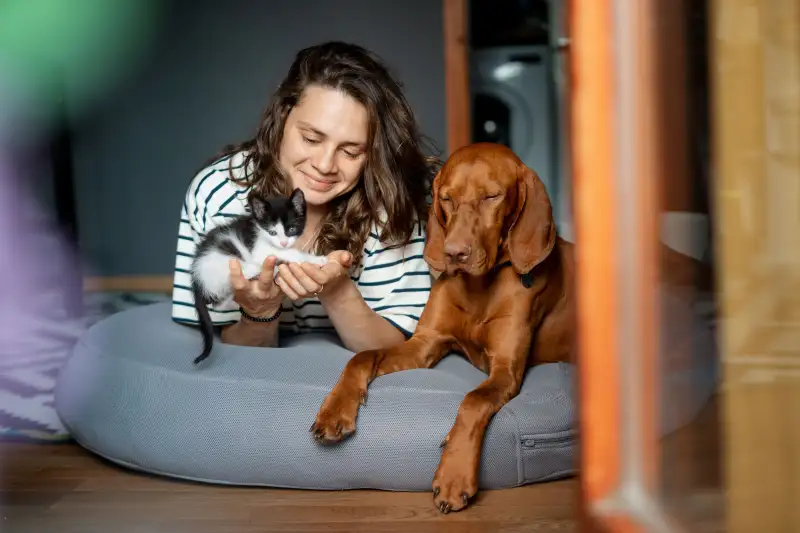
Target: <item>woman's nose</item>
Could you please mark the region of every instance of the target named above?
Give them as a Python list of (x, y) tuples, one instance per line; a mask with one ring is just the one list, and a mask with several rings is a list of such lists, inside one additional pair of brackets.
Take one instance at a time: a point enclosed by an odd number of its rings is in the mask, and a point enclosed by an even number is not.
[(314, 158), (312, 158), (312, 164), (316, 170), (322, 174), (330, 174), (336, 172), (336, 149), (324, 147), (320, 149)]

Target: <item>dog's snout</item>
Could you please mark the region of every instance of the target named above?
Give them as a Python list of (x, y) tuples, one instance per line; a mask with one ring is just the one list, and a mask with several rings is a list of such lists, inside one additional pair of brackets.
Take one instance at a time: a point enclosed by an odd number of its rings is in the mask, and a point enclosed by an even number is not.
[(462, 242), (447, 242), (444, 247), (444, 254), (448, 263), (454, 264), (459, 263), (466, 263), (471, 254), (471, 247), (468, 243)]

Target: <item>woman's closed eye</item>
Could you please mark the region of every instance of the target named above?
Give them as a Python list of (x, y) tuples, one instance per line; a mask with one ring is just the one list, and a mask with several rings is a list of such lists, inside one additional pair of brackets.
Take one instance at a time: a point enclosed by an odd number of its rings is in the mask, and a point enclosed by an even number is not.
[[(356, 159), (360, 157), (363, 153), (362, 151), (342, 150), (346, 157), (352, 159)], [(307, 136), (308, 135), (301, 134), (303, 141), (308, 144), (315, 145), (319, 145), (322, 141), (322, 140)]]

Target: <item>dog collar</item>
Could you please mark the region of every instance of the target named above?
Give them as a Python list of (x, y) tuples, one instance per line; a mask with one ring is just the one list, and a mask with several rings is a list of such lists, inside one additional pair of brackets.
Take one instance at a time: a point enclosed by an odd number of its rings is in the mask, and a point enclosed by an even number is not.
[[(531, 271), (525, 273), (520, 275), (520, 279), (522, 284), (525, 288), (532, 288), (534, 279), (531, 269)], [(502, 263), (496, 266), (495, 269), (498, 270), (510, 266), (512, 266), (512, 262), (510, 260)]]

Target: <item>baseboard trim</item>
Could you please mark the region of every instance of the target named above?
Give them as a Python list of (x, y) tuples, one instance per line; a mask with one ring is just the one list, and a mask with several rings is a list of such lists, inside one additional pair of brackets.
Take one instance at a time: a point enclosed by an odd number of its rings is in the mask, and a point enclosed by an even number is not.
[(173, 276), (112, 276), (110, 277), (88, 277), (84, 279), (84, 290), (90, 292), (113, 291), (138, 292), (157, 292), (172, 293)]

